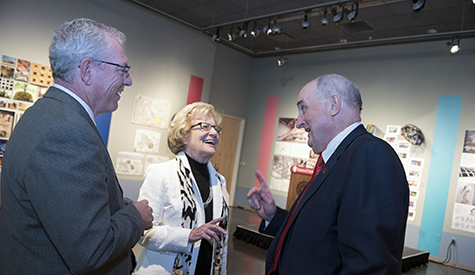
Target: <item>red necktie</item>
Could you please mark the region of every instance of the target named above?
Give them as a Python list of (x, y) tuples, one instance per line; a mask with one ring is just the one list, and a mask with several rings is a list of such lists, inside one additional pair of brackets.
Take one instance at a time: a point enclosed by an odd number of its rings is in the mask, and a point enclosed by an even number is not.
[(272, 274), (277, 268), (277, 266), (284, 239), (289, 228), (292, 220), (302, 198), (315, 178), (322, 169), (324, 165), (324, 161), (321, 154), (320, 154), (311, 178), (306, 187), (300, 196), (299, 200), (295, 206), (294, 206), (293, 210), (279, 239), (272, 263), (272, 264), (268, 273), (266, 274), (268, 275)]

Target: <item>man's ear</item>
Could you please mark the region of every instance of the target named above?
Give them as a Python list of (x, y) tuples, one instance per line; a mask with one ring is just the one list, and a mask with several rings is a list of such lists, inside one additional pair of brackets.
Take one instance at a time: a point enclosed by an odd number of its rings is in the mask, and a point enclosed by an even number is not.
[(341, 101), (341, 97), (337, 94), (333, 94), (330, 98), (329, 100), (330, 104), (330, 115), (333, 116), (337, 115), (340, 111), (341, 106), (342, 102)]
[(92, 83), (92, 76), (93, 62), (91, 59), (87, 58), (86, 58), (82, 60), (80, 64), (80, 71), (81, 79), (84, 83), (85, 85), (90, 86)]

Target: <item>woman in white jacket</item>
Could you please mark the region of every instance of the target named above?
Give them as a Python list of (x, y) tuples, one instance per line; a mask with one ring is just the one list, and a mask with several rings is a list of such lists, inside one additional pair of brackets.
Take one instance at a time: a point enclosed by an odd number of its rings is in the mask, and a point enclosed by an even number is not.
[(215, 153), (222, 129), (217, 125), (221, 122), (221, 117), (210, 104), (198, 102), (186, 106), (176, 114), (171, 123), (171, 127), (168, 136), (168, 145), (171, 151), (176, 154), (175, 159), (162, 163), (150, 165), (146, 170), (145, 179), (139, 194), (139, 200), (147, 199), (153, 210), (154, 219), (153, 226), (150, 230), (145, 231), (144, 236), (139, 240), (139, 244), (143, 246), (139, 257), (135, 274), (225, 274), (226, 270), (228, 206), (228, 196), (224, 177), (215, 170), (209, 160)]

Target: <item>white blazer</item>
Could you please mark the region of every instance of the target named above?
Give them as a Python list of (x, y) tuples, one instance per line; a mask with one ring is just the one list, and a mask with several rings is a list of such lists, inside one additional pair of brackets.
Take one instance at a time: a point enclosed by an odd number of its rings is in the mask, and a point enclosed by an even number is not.
[[(192, 229), (182, 228), (182, 211), (183, 205), (180, 192), (181, 189), (177, 172), (180, 168), (178, 160), (174, 159), (163, 163), (153, 164), (148, 167), (145, 174), (145, 179), (139, 193), (139, 200), (147, 199), (153, 210), (153, 227), (145, 232), (138, 242), (143, 247), (139, 256), (137, 266), (134, 274), (140, 275), (145, 274), (172, 274), (174, 262), (178, 253), (190, 253), (193, 244), (188, 243), (189, 235)], [(226, 192), (226, 185), (224, 177), (215, 170), (209, 161), (208, 167), (213, 198), (213, 219), (220, 217), (223, 205), (223, 192)], [(205, 214), (200, 192), (193, 174), (190, 172), (197, 209), (196, 214), (197, 228), (205, 223)], [(190, 274), (194, 274), (201, 241), (197, 241), (194, 245), (192, 256), (193, 260), (190, 269)], [(229, 235), (225, 235), (222, 274), (226, 274), (227, 240)], [(191, 170), (188, 160), (183, 151), (176, 155), (182, 161), (184, 166)]]

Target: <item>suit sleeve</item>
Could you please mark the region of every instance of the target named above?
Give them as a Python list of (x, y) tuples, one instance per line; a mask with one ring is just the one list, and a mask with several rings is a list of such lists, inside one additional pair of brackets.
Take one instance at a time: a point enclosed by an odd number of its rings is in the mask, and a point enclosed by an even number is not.
[(288, 211), (283, 209), (279, 207), (276, 207), (276, 213), (270, 223), (266, 226), (266, 221), (262, 219), (259, 229), (260, 232), (269, 235), (273, 236), (277, 235), (278, 232), (284, 222), (287, 215), (288, 215)]
[(193, 244), (188, 243), (189, 235), (192, 229), (182, 228), (179, 224), (182, 220), (181, 216), (182, 206), (180, 202), (178, 206), (175, 200), (182, 200), (178, 197), (174, 199), (169, 196), (174, 194), (179, 195), (179, 191), (174, 192), (169, 189), (179, 185), (178, 180), (171, 176), (177, 173), (175, 167), (172, 167), (167, 163), (163, 165), (152, 165), (147, 169), (144, 181), (140, 189), (139, 200), (145, 199), (149, 201), (149, 205), (152, 207), (154, 216), (153, 227), (145, 232), (143, 237), (139, 240), (139, 244), (150, 250), (162, 252), (189, 253)]
[[(33, 204), (44, 229), (64, 261), (72, 273), (82, 273), (89, 272), (126, 253), (133, 247), (140, 236), (143, 229), (143, 223), (140, 213), (133, 205), (123, 207), (122, 192), (116, 180), (107, 180), (107, 169), (113, 169), (108, 155), (99, 137), (89, 124), (65, 122), (57, 125), (51, 129), (38, 146), (29, 161), (30, 168), (25, 174), (25, 180)], [(111, 209), (112, 202), (116, 210)], [(110, 172), (115, 177), (114, 171)]]
[(338, 242), (343, 264), (343, 274), (395, 274), (394, 270), (400, 270), (400, 258), (402, 251), (408, 208), (408, 187), (404, 172), (399, 160), (390, 147), (377, 142), (369, 142), (360, 147), (352, 157), (351, 163), (345, 172), (345, 180), (348, 184), (347, 189), (342, 201), (338, 219)]

